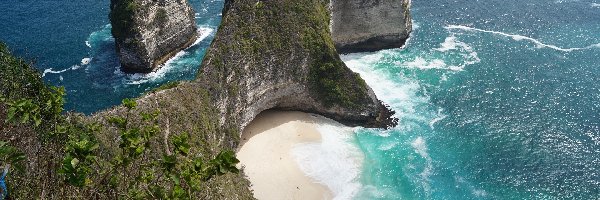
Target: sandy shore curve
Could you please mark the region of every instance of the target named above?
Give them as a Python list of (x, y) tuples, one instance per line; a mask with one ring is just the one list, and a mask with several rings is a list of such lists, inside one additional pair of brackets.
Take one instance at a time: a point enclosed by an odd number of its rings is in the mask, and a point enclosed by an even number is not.
[(315, 199), (332, 199), (332, 192), (325, 186), (303, 173), (298, 164), (294, 159), (291, 152), (294, 145), (305, 143), (320, 142), (321, 136), (315, 125), (319, 119), (311, 116), (310, 114), (300, 112), (280, 111), (275, 111), (269, 110), (261, 113), (246, 127), (242, 134), (240, 148), (238, 149), (237, 156), (241, 163), (238, 167), (243, 167), (246, 175), (252, 184), (251, 188), (254, 193), (254, 197), (260, 200)]

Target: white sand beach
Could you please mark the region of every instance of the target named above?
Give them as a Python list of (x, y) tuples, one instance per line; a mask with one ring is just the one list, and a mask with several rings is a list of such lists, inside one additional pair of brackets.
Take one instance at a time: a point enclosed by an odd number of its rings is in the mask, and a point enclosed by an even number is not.
[(269, 111), (264, 111), (243, 131), (240, 147), (238, 150), (237, 156), (244, 168), (245, 173), (252, 184), (252, 189), (256, 198), (260, 200), (312, 199), (332, 199), (332, 193), (326, 186), (319, 183), (304, 174), (292, 156), (292, 148), (297, 144), (313, 142), (320, 142), (321, 136), (317, 130), (315, 120), (320, 120), (319, 118), (311, 117), (310, 114), (299, 112)]

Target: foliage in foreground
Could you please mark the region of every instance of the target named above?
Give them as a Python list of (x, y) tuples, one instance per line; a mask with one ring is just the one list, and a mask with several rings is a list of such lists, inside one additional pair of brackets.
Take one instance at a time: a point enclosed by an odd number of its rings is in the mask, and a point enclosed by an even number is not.
[[(159, 151), (153, 143), (159, 140), (158, 134), (162, 131), (159, 125), (160, 112), (133, 112), (137, 106), (136, 101), (129, 99), (123, 100), (123, 106), (126, 110), (126, 116), (121, 116), (117, 113), (104, 120), (94, 120), (75, 114), (63, 113), (65, 88), (48, 86), (43, 82), (39, 74), (30, 64), (19, 58), (13, 57), (4, 44), (0, 44), (0, 164), (12, 164), (11, 173), (7, 178), (9, 190), (14, 198), (43, 197), (65, 198), (65, 193), (70, 193), (74, 198), (135, 199), (195, 199), (205, 182), (217, 176), (231, 172), (238, 173), (235, 164), (239, 162), (232, 151), (222, 151), (212, 159), (206, 160), (195, 149), (199, 146), (189, 144), (189, 134), (183, 133), (170, 135), (167, 140), (169, 149), (159, 157), (154, 156)], [(104, 145), (96, 138), (115, 128), (120, 136), (118, 148)], [(175, 87), (177, 82), (164, 87)], [(106, 154), (115, 150), (116, 154)]]
[(0, 164), (2, 164), (2, 166), (6, 166), (4, 165), (9, 164), (12, 166), (20, 172), (24, 172), (24, 169), (22, 161), (26, 159), (25, 155), (16, 148), (12, 146), (10, 146), (7, 142), (3, 141), (0, 141)]

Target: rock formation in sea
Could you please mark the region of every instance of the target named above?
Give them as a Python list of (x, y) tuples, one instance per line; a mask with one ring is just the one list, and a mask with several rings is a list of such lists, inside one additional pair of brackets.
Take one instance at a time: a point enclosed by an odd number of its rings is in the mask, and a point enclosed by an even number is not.
[(412, 30), (412, 22), (410, 12), (410, 8), (411, 0), (330, 0), (332, 37), (338, 52), (343, 53), (366, 52), (394, 48), (398, 48), (404, 45)]
[(112, 34), (115, 39), (117, 54), (118, 52), (122, 70), (129, 73), (146, 73), (154, 70), (181, 50), (189, 46), (196, 40), (197, 32), (194, 16), (194, 12), (187, 0), (111, 0), (110, 7), (111, 11), (109, 15), (112, 27)]
[(222, 123), (235, 122), (240, 130), (262, 111), (268, 109), (296, 110), (320, 114), (351, 126), (384, 127), (393, 125), (389, 111), (377, 98), (371, 89), (360, 76), (347, 68), (340, 58), (333, 44), (328, 26), (329, 22), (329, 12), (325, 4), (318, 0), (286, 0), (274, 1), (228, 0), (225, 4), (221, 26), (203, 62), (198, 78), (198, 82), (205, 84), (213, 96), (215, 106), (219, 109)]

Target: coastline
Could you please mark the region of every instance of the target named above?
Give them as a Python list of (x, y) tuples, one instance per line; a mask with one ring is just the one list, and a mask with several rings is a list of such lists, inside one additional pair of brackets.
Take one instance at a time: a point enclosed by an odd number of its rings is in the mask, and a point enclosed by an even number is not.
[(317, 143), (321, 141), (321, 134), (318, 132), (316, 124), (321, 120), (306, 113), (298, 112), (276, 111), (264, 111), (255, 118), (245, 129), (242, 134), (240, 147), (238, 149), (237, 156), (240, 161), (239, 167), (243, 166), (245, 174), (252, 184), (251, 188), (256, 199), (333, 199), (333, 194), (327, 186), (308, 176), (303, 172), (293, 155), (293, 150), (295, 146), (307, 143)]
[(244, 166), (245, 177), (251, 182), (251, 188), (254, 192), (254, 197), (258, 199), (351, 199), (361, 191), (362, 186), (359, 180), (364, 154), (354, 142), (354, 129), (343, 125), (335, 121), (319, 115), (292, 111), (277, 111), (269, 110), (261, 113), (244, 130), (237, 156), (241, 162), (238, 167)]

